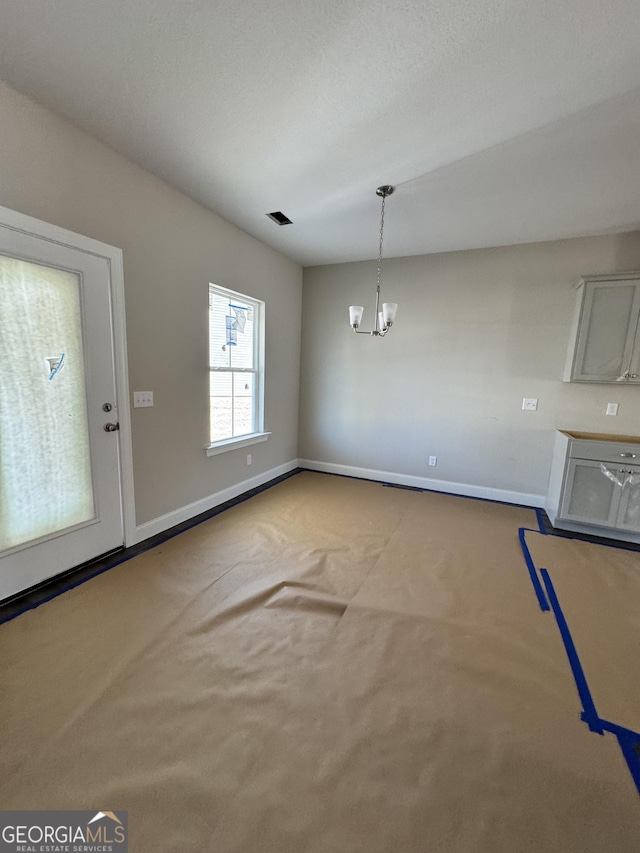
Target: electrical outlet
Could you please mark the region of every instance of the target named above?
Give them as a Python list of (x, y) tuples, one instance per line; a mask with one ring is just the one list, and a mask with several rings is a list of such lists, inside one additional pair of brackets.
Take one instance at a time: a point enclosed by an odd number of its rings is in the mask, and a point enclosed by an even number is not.
[(247, 466), (250, 466), (252, 463), (252, 454), (247, 454)]
[(612, 416), (616, 416), (618, 413), (618, 409), (619, 403), (607, 403), (606, 411), (606, 415)]
[(153, 391), (133, 391), (133, 404), (134, 408), (143, 407), (153, 407), (154, 404), (153, 399)]
[(429, 459), (429, 466), (434, 467), (437, 465), (437, 457), (435, 456), (430, 456)]
[(526, 411), (536, 411), (538, 406), (538, 398), (523, 398), (522, 409)]

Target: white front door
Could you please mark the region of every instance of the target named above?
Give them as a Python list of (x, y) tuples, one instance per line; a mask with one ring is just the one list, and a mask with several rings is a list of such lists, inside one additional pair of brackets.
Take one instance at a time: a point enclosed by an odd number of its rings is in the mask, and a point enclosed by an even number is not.
[[(113, 249), (21, 216), (0, 216), (0, 601), (59, 573), (124, 545), (123, 489), (120, 453), (122, 405), (118, 405), (113, 326), (113, 253)], [(44, 232), (64, 239), (52, 239)]]

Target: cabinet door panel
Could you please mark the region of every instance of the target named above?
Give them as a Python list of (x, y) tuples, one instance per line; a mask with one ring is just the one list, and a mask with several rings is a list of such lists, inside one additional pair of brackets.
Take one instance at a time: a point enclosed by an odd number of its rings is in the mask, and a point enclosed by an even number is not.
[[(636, 485), (626, 484), (623, 490), (619, 509), (617, 526), (622, 529), (631, 531), (640, 532), (640, 484)], [(640, 468), (633, 470), (636, 475), (640, 475)]]
[(576, 379), (608, 379), (614, 381), (629, 369), (631, 358), (631, 351), (637, 323), (637, 317), (633, 317), (634, 299), (636, 291), (635, 281), (622, 285), (614, 285), (607, 283), (587, 285), (588, 289), (585, 294), (583, 324), (581, 328), (576, 361)]
[(560, 514), (563, 519), (605, 526), (615, 526), (620, 498), (621, 489), (603, 474), (598, 461), (571, 459), (568, 465)]
[(632, 328), (633, 334), (633, 341), (630, 361), (629, 366), (629, 375), (626, 380), (629, 384), (640, 383), (640, 283), (636, 288), (636, 293), (635, 302), (633, 310), (633, 316), (635, 319), (635, 329)]

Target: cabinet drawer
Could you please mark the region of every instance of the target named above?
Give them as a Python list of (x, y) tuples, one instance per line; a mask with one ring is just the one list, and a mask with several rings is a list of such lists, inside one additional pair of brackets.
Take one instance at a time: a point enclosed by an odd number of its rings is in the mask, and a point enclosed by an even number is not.
[(607, 463), (613, 463), (621, 465), (640, 464), (640, 443), (624, 443), (601, 441), (590, 441), (574, 440), (569, 442), (569, 458), (595, 460)]

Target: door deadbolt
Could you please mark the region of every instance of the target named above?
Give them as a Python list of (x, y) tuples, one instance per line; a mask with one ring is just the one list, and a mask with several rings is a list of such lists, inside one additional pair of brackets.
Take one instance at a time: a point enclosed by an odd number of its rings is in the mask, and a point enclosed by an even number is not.
[(111, 404), (107, 402), (103, 404), (102, 409), (105, 413), (111, 412), (113, 408), (112, 404)]
[(111, 432), (119, 430), (119, 424), (115, 423), (106, 423), (104, 426), (104, 430), (107, 432)]

